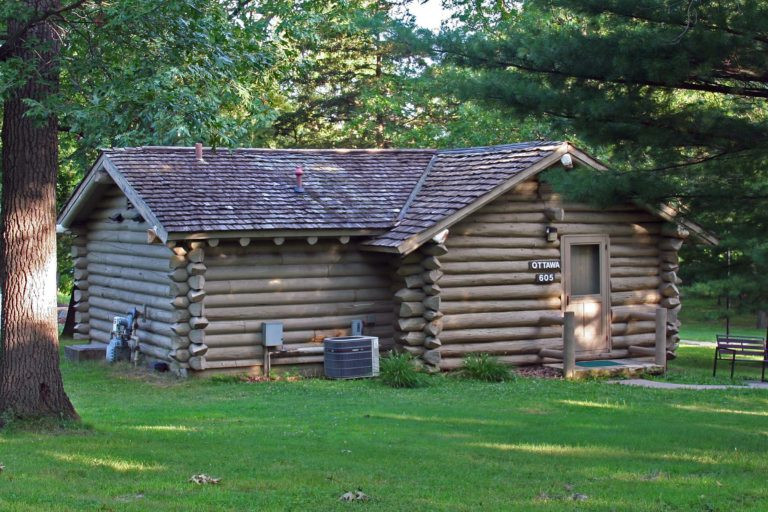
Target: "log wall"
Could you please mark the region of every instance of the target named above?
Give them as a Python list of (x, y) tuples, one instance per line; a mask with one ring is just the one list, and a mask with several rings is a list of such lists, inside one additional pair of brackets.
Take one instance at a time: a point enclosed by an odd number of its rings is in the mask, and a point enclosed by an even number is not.
[(174, 296), (186, 291), (187, 283), (173, 281), (169, 278), (171, 251), (165, 245), (147, 245), (147, 231), (150, 227), (132, 207), (117, 186), (112, 186), (104, 195), (87, 220), (73, 230), (77, 236), (73, 245), (76, 309), (76, 337), (108, 343), (114, 317), (127, 314), (135, 306), (141, 313), (137, 331), (141, 352), (151, 358), (172, 362), (170, 355), (174, 343), (171, 325), (181, 319), (171, 303)]
[(248, 367), (262, 365), (263, 357), (261, 326), (264, 321), (282, 321), (284, 328), (284, 348), (272, 358), (272, 365), (322, 363), (322, 341), (325, 337), (348, 335), (353, 320), (359, 319), (365, 322), (364, 333), (380, 337), (380, 347), (385, 350), (392, 346), (392, 323), (393, 307), (389, 256), (358, 251), (352, 244), (344, 244), (335, 240), (312, 240), (313, 246), (306, 240), (279, 240), (279, 246), (272, 239), (253, 240), (244, 247), (239, 243), (223, 241), (215, 247), (205, 247), (205, 315), (208, 325), (204, 329), (206, 351), (204, 368)]
[(610, 295), (612, 344), (611, 351), (602, 357), (627, 357), (629, 345), (653, 347), (655, 327), (652, 311), (660, 305), (670, 308), (668, 343), (673, 350), (677, 343), (679, 301), (677, 287), (677, 253), (685, 233), (664, 226), (659, 218), (634, 206), (621, 205), (601, 210), (585, 205), (565, 202), (534, 177), (450, 228), (450, 233), (445, 243), (447, 252), (440, 257), (443, 275), (440, 281), (442, 324), (437, 362), (441, 369), (458, 368), (464, 355), (480, 352), (490, 353), (511, 364), (532, 364), (544, 362), (538, 353), (541, 348), (562, 348), (562, 275), (557, 271), (555, 283), (547, 285), (534, 284), (535, 272), (527, 269), (530, 260), (560, 259), (560, 241), (547, 242), (545, 232), (547, 226), (557, 227), (558, 236), (577, 234), (608, 234), (610, 239)]

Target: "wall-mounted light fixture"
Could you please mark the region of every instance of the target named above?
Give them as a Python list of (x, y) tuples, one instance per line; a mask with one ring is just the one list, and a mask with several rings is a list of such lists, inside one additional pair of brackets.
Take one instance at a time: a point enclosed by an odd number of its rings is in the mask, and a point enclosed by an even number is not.
[(561, 158), (561, 164), (567, 169), (572, 169), (574, 165), (573, 160), (570, 154), (566, 153)]
[(549, 242), (556, 242), (558, 239), (558, 231), (556, 227), (552, 226), (548, 226), (545, 228), (546, 240)]

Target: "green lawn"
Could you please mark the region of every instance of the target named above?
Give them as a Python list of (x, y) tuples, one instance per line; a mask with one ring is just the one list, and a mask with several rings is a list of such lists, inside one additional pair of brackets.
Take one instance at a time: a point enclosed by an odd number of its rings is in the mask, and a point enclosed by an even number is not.
[[(691, 340), (715, 342), (715, 334), (725, 334), (725, 320), (718, 317), (718, 308), (713, 300), (694, 297), (683, 297), (683, 306), (680, 313), (681, 327), (680, 337), (684, 340)], [(765, 337), (766, 329), (756, 329), (756, 314), (734, 312), (731, 317), (731, 333), (744, 335), (761, 336)]]
[[(768, 510), (768, 393), (754, 390), (706, 391), (666, 391), (623, 387), (599, 381), (571, 382), (526, 379), (500, 384), (475, 383), (437, 376), (428, 389), (392, 390), (375, 381), (304, 380), (297, 382), (247, 383), (196, 381), (179, 382), (161, 377), (137, 378), (128, 370), (92, 363), (75, 366), (63, 363), (67, 389), (89, 430), (44, 433), (16, 428), (0, 435), (0, 462), (7, 467), (0, 475), (0, 511), (43, 511), (372, 510), (616, 510), (621, 511)], [(672, 370), (688, 378), (708, 375), (711, 350), (684, 347)], [(345, 491), (359, 488), (373, 498), (367, 503), (340, 503), (337, 498)], [(223, 478), (220, 486), (198, 486), (186, 481), (195, 472)], [(574, 502), (575, 493), (588, 498)]]

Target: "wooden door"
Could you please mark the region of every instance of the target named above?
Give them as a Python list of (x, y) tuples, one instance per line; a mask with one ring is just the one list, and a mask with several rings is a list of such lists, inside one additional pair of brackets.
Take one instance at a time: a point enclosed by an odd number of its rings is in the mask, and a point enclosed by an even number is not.
[(610, 312), (610, 304), (608, 270), (608, 237), (604, 235), (570, 235), (561, 237), (561, 252), (563, 272), (563, 286), (564, 290), (563, 305), (565, 311), (573, 311), (575, 315), (575, 334), (577, 354), (588, 355), (610, 351), (610, 325), (608, 316)]

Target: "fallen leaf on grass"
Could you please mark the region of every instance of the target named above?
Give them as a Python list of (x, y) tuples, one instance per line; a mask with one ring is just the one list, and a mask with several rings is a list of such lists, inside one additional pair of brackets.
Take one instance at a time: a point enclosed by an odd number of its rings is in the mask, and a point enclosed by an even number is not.
[(222, 478), (217, 478), (204, 474), (199, 474), (194, 476), (190, 477), (189, 481), (199, 485), (210, 484), (219, 484)]
[(356, 491), (350, 491), (343, 494), (339, 499), (339, 501), (344, 501), (348, 502), (355, 501), (367, 501), (371, 498), (360, 490)]
[(5, 468), (4, 464), (0, 462), (0, 473), (2, 473), (5, 469)]

